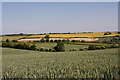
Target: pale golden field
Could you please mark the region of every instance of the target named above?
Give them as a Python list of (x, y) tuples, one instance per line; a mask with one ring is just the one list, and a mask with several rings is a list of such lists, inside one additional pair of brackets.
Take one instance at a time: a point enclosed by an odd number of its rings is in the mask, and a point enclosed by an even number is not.
[[(60, 37), (64, 38), (75, 37), (82, 37), (91, 38), (102, 37), (106, 37), (118, 35), (116, 32), (112, 32), (111, 35), (104, 35), (104, 33), (83, 33), (69, 34), (49, 34), (50, 37), (57, 37), (55, 38)], [(41, 37), (45, 37), (47, 35), (31, 35), (33, 36), (29, 36), (29, 38)]]
[(13, 40), (19, 40), (17, 39), (21, 38), (26, 36), (2, 36), (4, 37), (0, 37), (0, 42), (2, 38), (2, 41), (5, 41), (6, 39)]

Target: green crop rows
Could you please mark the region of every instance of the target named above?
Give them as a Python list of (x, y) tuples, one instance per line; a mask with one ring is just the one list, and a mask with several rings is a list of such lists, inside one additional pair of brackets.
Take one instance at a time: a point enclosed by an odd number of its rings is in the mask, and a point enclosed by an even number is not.
[(89, 51), (85, 51), (67, 52), (53, 52), (55, 53), (49, 52), (43, 52), (35, 51), (23, 50), (6, 48), (2, 48), (3, 52), (2, 57), (2, 77), (5, 78), (108, 78), (118, 78), (119, 76), (118, 71), (119, 73), (118, 66), (118, 49), (97, 50)]

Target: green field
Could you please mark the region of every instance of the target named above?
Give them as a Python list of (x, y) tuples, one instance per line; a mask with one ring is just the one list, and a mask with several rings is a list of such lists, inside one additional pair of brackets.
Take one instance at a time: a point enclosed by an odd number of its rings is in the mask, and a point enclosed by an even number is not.
[[(35, 42), (31, 43), (31, 42), (27, 44), (35, 44), (36, 45), (36, 49), (37, 47), (38, 49), (42, 47), (43, 48), (47, 49), (55, 47), (57, 44), (58, 43), (45, 43)], [(74, 49), (74, 48), (78, 50), (78, 52), (80, 48), (88, 47), (88, 45), (83, 45), (71, 44), (63, 44), (65, 45), (65, 49), (66, 51), (70, 51), (70, 49)]]
[(113, 49), (97, 50), (85, 51), (67, 52), (42, 52), (36, 51), (24, 50), (8, 48), (2, 48), (2, 77), (5, 78), (108, 78), (118, 78), (119, 74), (118, 76), (119, 69), (118, 71), (118, 49)]

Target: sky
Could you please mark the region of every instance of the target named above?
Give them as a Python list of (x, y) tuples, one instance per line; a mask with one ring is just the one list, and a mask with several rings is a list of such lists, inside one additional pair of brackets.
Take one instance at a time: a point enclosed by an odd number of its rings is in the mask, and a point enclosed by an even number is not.
[(41, 33), (58, 32), (56, 33), (63, 32), (86, 32), (84, 31), (90, 32), (94, 32), (113, 31), (117, 31), (118, 29), (118, 3), (116, 2), (3, 2), (2, 5), (2, 34), (21, 33)]

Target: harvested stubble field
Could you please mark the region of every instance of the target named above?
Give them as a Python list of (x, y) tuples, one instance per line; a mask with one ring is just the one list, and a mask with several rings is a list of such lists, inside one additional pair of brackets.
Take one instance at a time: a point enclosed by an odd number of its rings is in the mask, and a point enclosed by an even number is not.
[(108, 78), (118, 78), (119, 74), (117, 73), (119, 72), (118, 67), (118, 49), (112, 49), (87, 51), (66, 52), (43, 52), (35, 51), (23, 50), (6, 48), (2, 48), (3, 52), (2, 53), (2, 77), (5, 78)]
[(4, 40), (9, 39), (10, 41), (13, 40), (17, 40), (23, 37), (26, 37), (24, 36), (2, 36), (4, 37), (0, 37), (0, 42), (1, 40), (6, 41)]

